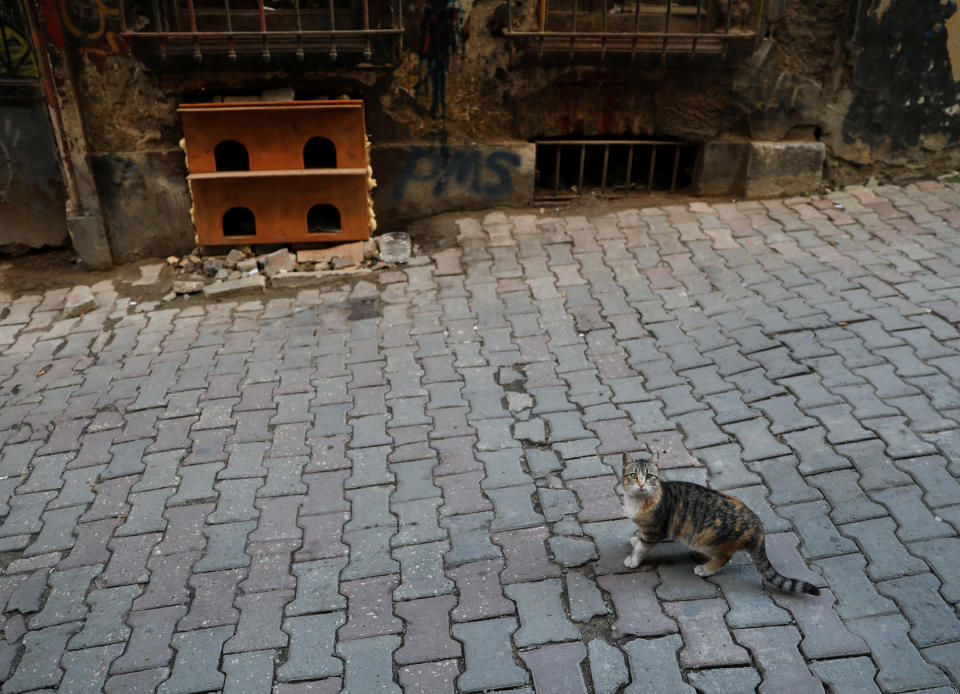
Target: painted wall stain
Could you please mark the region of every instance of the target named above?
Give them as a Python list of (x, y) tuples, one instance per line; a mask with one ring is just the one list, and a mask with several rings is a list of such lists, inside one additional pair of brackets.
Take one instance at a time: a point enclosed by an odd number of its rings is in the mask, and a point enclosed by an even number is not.
[(431, 100), (431, 116), (434, 120), (446, 118), (446, 79), (451, 59), (459, 47), (462, 51), (464, 42), (463, 23), (460, 9), (455, 0), (424, 0), (420, 18), (417, 51), (419, 56), (418, 73), (418, 80), (414, 88), (415, 100), (419, 99), (420, 89), (424, 88)]
[(413, 147), (410, 151), (399, 173), (393, 195), (396, 200), (403, 200), (411, 184), (425, 184), (436, 199), (453, 192), (467, 192), (474, 196), (492, 200), (500, 199), (508, 196), (512, 190), (514, 173), (523, 164), (519, 153), (506, 149), (499, 149), (485, 154), (480, 148), (451, 150), (441, 147)]

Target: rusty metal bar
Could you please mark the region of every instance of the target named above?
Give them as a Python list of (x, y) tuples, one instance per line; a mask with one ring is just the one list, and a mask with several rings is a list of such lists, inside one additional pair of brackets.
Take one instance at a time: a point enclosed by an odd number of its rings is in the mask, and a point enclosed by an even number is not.
[[(331, 30), (336, 30), (334, 0), (329, 0), (329, 7)], [(335, 41), (332, 41), (329, 55), (331, 59), (335, 61), (338, 57), (338, 53)]]
[[(543, 33), (546, 29), (547, 0), (539, 0), (538, 7), (538, 17), (539, 31)], [(512, 3), (508, 2), (508, 17), (511, 11), (510, 8)], [(512, 23), (509, 25), (512, 30)]]
[(264, 0), (258, 0), (258, 5), (260, 28), (263, 33), (262, 40), (262, 51), (261, 56), (265, 62), (269, 62), (271, 57), (268, 45), (268, 41), (266, 21), (265, 17)]
[(555, 194), (559, 194), (560, 178), (560, 171), (561, 151), (561, 147), (557, 145), (556, 149), (555, 166), (555, 183), (554, 190)]
[(657, 145), (653, 145), (650, 162), (649, 169), (647, 187), (648, 192), (653, 190), (653, 184), (654, 172), (657, 149)]
[(586, 143), (581, 143), (580, 161), (578, 183), (578, 193), (582, 194), (583, 187), (583, 183), (585, 168), (585, 155)]
[(641, 0), (636, 0), (636, 6), (634, 28), (634, 35), (631, 50), (631, 58), (632, 60), (636, 52), (637, 41), (639, 37), (640, 9), (641, 11)]
[(625, 187), (629, 188), (630, 184), (632, 171), (634, 152), (635, 147), (632, 144), (628, 149), (628, 155), (626, 175)]
[(258, 11), (259, 23), (261, 32), (266, 33), (267, 29), (266, 26), (265, 11), (264, 4), (264, 0), (257, 0), (258, 4)]
[(672, 11), (672, 0), (667, 0), (667, 7), (665, 15), (663, 43), (661, 53), (661, 62), (665, 64), (670, 22)]
[(607, 0), (603, 0), (602, 5), (602, 9), (601, 28), (604, 36), (601, 40), (601, 60), (604, 58), (606, 49), (607, 23)]
[(676, 192), (676, 182), (678, 173), (680, 154), (680, 145), (678, 144), (675, 148), (675, 153), (673, 165), (673, 169), (671, 181), (671, 187), (670, 189), (671, 193)]
[(691, 51), (691, 55), (696, 55), (697, 42), (701, 32), (701, 26), (702, 6), (703, 0), (697, 0), (696, 28), (695, 29), (696, 37), (693, 39)]
[(732, 0), (727, 0), (726, 9), (726, 20), (725, 33), (728, 34), (730, 33), (731, 20)]
[(606, 193), (606, 183), (607, 179), (609, 158), (610, 145), (608, 144), (604, 146), (604, 156), (602, 173), (601, 186), (601, 193)]
[(197, 30), (196, 14), (193, 0), (187, 0), (190, 28), (194, 35), (194, 51), (193, 56), (196, 63), (202, 62), (203, 56), (202, 52), (200, 48), (199, 39), (196, 34)]
[[(369, 0), (362, 0), (363, 20), (363, 30), (369, 30)], [(365, 60), (369, 60), (372, 54), (371, 45), (368, 37), (365, 43), (364, 54)]]
[(294, 0), (294, 4), (297, 30), (297, 46), (295, 54), (298, 60), (301, 61), (305, 59), (305, 53), (302, 46), (302, 24), (301, 17), (300, 0)]
[[(267, 33), (272, 37), (296, 37), (301, 34), (304, 38), (317, 37), (363, 37), (367, 35), (402, 35), (403, 29), (394, 29), (346, 30), (309, 30), (300, 32), (293, 30), (272, 30)], [(120, 36), (133, 38), (137, 37), (174, 39), (179, 38), (221, 38), (228, 36), (240, 38), (263, 37), (263, 32), (257, 31), (235, 31), (230, 33), (213, 31), (205, 32), (129, 32)]]
[(580, 145), (585, 144), (598, 146), (607, 144), (614, 145), (671, 145), (678, 144), (674, 141), (668, 140), (636, 140), (632, 139), (586, 140), (581, 139), (577, 140), (535, 140), (534, 144), (553, 145), (559, 144), (564, 145)]
[(575, 47), (575, 43), (577, 35), (576, 27), (577, 23), (577, 0), (573, 0), (572, 15), (572, 32), (570, 32), (570, 55), (573, 56)]

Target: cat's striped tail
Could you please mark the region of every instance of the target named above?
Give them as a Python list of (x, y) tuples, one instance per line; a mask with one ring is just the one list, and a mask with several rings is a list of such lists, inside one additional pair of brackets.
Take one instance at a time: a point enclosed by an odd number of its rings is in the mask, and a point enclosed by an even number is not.
[(772, 565), (766, 555), (764, 538), (762, 535), (750, 552), (754, 563), (762, 578), (782, 591), (794, 593), (803, 593), (815, 596), (820, 595), (820, 589), (808, 582), (803, 580), (786, 577), (779, 573)]

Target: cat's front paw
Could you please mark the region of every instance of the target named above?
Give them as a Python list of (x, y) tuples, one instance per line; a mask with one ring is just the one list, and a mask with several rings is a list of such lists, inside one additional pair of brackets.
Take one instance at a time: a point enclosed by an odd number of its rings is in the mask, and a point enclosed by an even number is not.
[(636, 536), (632, 536), (629, 538), (629, 542), (632, 547), (635, 547), (638, 542), (639, 542), (639, 538)]
[(716, 573), (716, 571), (713, 571), (707, 568), (706, 564), (701, 564), (694, 567), (694, 572), (697, 576), (705, 578), (712, 575)]
[(630, 555), (624, 559), (623, 563), (625, 567), (630, 569), (634, 569), (638, 567), (640, 563), (640, 558)]

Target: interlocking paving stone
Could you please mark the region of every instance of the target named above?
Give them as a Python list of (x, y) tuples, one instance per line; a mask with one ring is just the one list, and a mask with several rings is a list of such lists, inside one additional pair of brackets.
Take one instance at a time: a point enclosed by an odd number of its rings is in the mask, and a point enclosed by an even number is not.
[(880, 595), (864, 573), (866, 562), (860, 554), (850, 554), (817, 560), (815, 564), (823, 571), (828, 583), (835, 592), (838, 600), (837, 612), (844, 620), (895, 612), (897, 607), (892, 601)]
[(339, 557), (347, 554), (349, 548), (342, 541), (342, 529), (350, 513), (330, 513), (313, 516), (303, 516), (299, 518), (298, 525), (304, 530), (301, 549), (296, 552), (295, 557), (296, 561)]
[(875, 518), (886, 515), (886, 510), (869, 499), (859, 485), (859, 475), (851, 470), (842, 470), (810, 476), (807, 480), (823, 492), (832, 507), (830, 514), (832, 520), (837, 524), (848, 523), (869, 518)]
[(927, 456), (925, 457), (896, 461), (896, 466), (916, 479), (924, 490), (923, 501), (931, 508), (935, 508), (960, 503), (960, 484), (947, 470), (947, 461), (939, 456)]
[(597, 555), (596, 548), (592, 541), (585, 539), (569, 537), (551, 537), (548, 541), (549, 548), (558, 563), (565, 567), (581, 566), (596, 559)]
[(688, 677), (691, 683), (701, 692), (705, 694), (736, 694), (740, 692), (750, 692), (755, 691), (757, 686), (761, 681), (760, 675), (751, 667), (733, 667), (727, 668), (709, 669), (689, 672)]
[(710, 581), (719, 585), (730, 608), (725, 617), (726, 623), (732, 628), (747, 628), (751, 627), (786, 624), (790, 623), (790, 615), (772, 603), (770, 598), (761, 586), (761, 580), (753, 566), (738, 565), (734, 566), (729, 564), (722, 571), (709, 578)]
[(866, 657), (851, 658), (820, 661), (811, 663), (810, 667), (813, 672), (837, 694), (881, 694), (874, 681), (877, 670), (870, 659)]
[(940, 645), (923, 649), (922, 653), (926, 659), (940, 667), (955, 681), (960, 680), (960, 644), (955, 643)]
[(257, 694), (271, 691), (277, 654), (276, 650), (260, 650), (224, 656), (222, 666), (225, 676), (224, 691), (239, 694)]
[(57, 687), (64, 675), (58, 663), (67, 643), (71, 636), (81, 628), (81, 622), (72, 622), (30, 631), (23, 636), (24, 651), (14, 673), (1, 687), (4, 694), (13, 694), (50, 687)]
[(223, 646), (224, 653), (232, 653), (263, 648), (284, 648), (287, 644), (287, 634), (280, 629), (283, 616), (284, 606), (293, 599), (293, 590), (276, 590), (267, 592), (245, 594), (237, 597), (234, 604), (241, 610), (235, 635), (231, 629), (232, 636)]
[(453, 594), (403, 602), (395, 604), (395, 611), (405, 622), (405, 632), (403, 638), (403, 647), (396, 652), (395, 659), (400, 666), (440, 659), (457, 658), (462, 654), (460, 644), (450, 638), (450, 612), (458, 600)]
[(235, 522), (209, 526), (205, 526), (202, 531), (207, 538), (208, 542), (202, 558), (193, 565), (193, 572), (216, 571), (227, 569), (247, 567), (251, 562), (251, 556), (243, 551), (248, 534), (256, 528), (256, 521), (245, 522)]
[(186, 694), (219, 689), (224, 685), (224, 674), (218, 670), (223, 643), (234, 633), (234, 626), (222, 626), (206, 629), (201, 629), (175, 634), (171, 644), (176, 651), (176, 655), (170, 677), (158, 688), (158, 694)]
[(536, 488), (531, 484), (525, 485), (487, 489), (486, 494), (493, 502), (495, 510), (491, 527), (492, 531), (503, 531), (529, 527), (543, 524), (545, 518), (533, 508), (532, 497)]
[(400, 564), (391, 558), (389, 549), (391, 538), (396, 532), (395, 528), (377, 527), (343, 533), (343, 542), (350, 546), (348, 566), (342, 571), (341, 580), (351, 580), (393, 573), (400, 570)]
[(514, 635), (514, 642), (519, 648), (551, 642), (577, 639), (580, 635), (579, 630), (567, 620), (561, 601), (562, 584), (559, 579), (548, 579), (542, 581), (510, 584), (504, 587), (505, 594), (516, 603), (520, 618), (521, 627)]
[(920, 653), (910, 641), (908, 635), (908, 623), (901, 615), (892, 614), (884, 616), (874, 616), (851, 620), (847, 625), (851, 630), (865, 640), (869, 646), (879, 670), (876, 680), (883, 690), (896, 691), (949, 684), (948, 680), (941, 670), (925, 662)]
[(801, 549), (806, 558), (815, 558), (839, 555), (857, 551), (856, 545), (847, 538), (843, 537), (828, 517), (830, 506), (823, 500), (781, 507), (777, 510), (792, 521), (802, 540)]
[(133, 609), (140, 610), (179, 604), (187, 604), (189, 600), (187, 582), (192, 566), (200, 558), (200, 551), (151, 556), (146, 563), (151, 576), (145, 592), (134, 602)]
[(788, 691), (823, 692), (822, 684), (811, 675), (796, 646), (800, 639), (798, 631), (793, 626), (772, 626), (733, 630), (735, 640), (749, 648), (761, 671), (763, 680), (757, 691), (761, 694)]
[(572, 694), (587, 693), (580, 666), (580, 662), (587, 657), (587, 651), (582, 642), (575, 642), (545, 646), (520, 653), (520, 657), (531, 671), (535, 687), (540, 691), (564, 691)]
[(694, 688), (683, 682), (675, 654), (683, 645), (680, 635), (671, 635), (653, 639), (635, 639), (623, 645), (623, 649), (627, 654), (631, 676), (631, 684), (624, 690), (625, 694), (639, 694), (643, 692), (661, 690), (680, 693), (684, 692), (694, 693)]
[(443, 489), (443, 505), (440, 510), (441, 516), (448, 516), (493, 510), (493, 505), (490, 500), (484, 497), (479, 484), (485, 477), (485, 472), (477, 471), (446, 475), (436, 478), (436, 485)]
[(339, 574), (348, 561), (345, 557), (292, 564), (292, 571), (297, 577), (297, 586), (296, 599), (285, 606), (285, 615), (295, 616), (320, 612), (330, 612), (344, 609), (346, 605), (346, 598), (338, 592)]
[(8, 598), (4, 612), (18, 612), (25, 615), (30, 613), (39, 611), (43, 603), (43, 597), (50, 573), (49, 568), (41, 568), (34, 571), (13, 590)]
[(31, 629), (38, 629), (68, 622), (85, 619), (89, 610), (83, 601), (92, 581), (103, 569), (102, 564), (89, 567), (81, 567), (62, 571), (54, 570), (47, 579), (50, 590), (42, 610), (28, 621)]
[(451, 618), (455, 621), (472, 621), (512, 614), (516, 612), (514, 603), (504, 597), (498, 576), (504, 567), (504, 562), (498, 559), (467, 563), (447, 570), (447, 575), (454, 579), (460, 597), (457, 607), (451, 612)]
[(318, 679), (342, 675), (343, 671), (343, 661), (334, 657), (336, 631), (345, 621), (344, 612), (331, 613), (291, 617), (284, 620), (282, 629), (290, 635), (287, 661), (277, 669), (277, 677), (280, 682), (293, 682)]
[(838, 452), (851, 460), (854, 466), (860, 474), (860, 486), (867, 491), (880, 490), (910, 484), (914, 481), (897, 468), (885, 454), (883, 441), (873, 439), (835, 447)]
[(110, 663), (122, 653), (125, 644), (118, 643), (64, 653), (61, 662), (64, 674), (57, 691), (66, 694), (84, 694), (101, 690), (107, 677)]
[(151, 533), (144, 535), (115, 538), (109, 541), (108, 546), (112, 553), (111, 558), (105, 569), (98, 579), (98, 583), (105, 587), (138, 583), (146, 583), (149, 579), (149, 572), (146, 567), (148, 558), (162, 537), (160, 533)]
[(728, 609), (725, 601), (721, 599), (707, 599), (664, 603), (663, 608), (665, 613), (677, 621), (684, 640), (684, 647), (680, 653), (680, 665), (685, 668), (696, 668), (750, 664), (749, 654), (730, 639), (724, 627), (723, 618)]
[(398, 636), (387, 635), (350, 641), (338, 641), (336, 648), (337, 653), (344, 661), (343, 693), (362, 694), (377, 692), (387, 692), (391, 694), (401, 694), (402, 689), (393, 682), (392, 661), (392, 654), (400, 646), (401, 640)]
[(656, 598), (654, 590), (660, 578), (652, 572), (636, 572), (622, 575), (600, 576), (597, 580), (598, 585), (609, 593), (614, 604), (617, 619), (613, 626), (613, 632), (616, 638), (627, 635), (650, 636), (674, 633), (678, 631), (677, 625), (664, 615)]
[(951, 606), (943, 600), (939, 593), (940, 582), (932, 574), (924, 573), (890, 580), (877, 583), (877, 590), (882, 594), (893, 599), (899, 605), (901, 613), (911, 622), (910, 636), (912, 641), (921, 647), (960, 640), (960, 621)]
[(947, 600), (953, 603), (960, 602), (960, 565), (954, 560), (960, 550), (960, 538), (945, 538), (933, 540), (910, 543), (909, 551), (922, 557), (929, 563), (942, 583), (940, 592)]
[(600, 639), (592, 639), (587, 646), (593, 687), (596, 694), (615, 694), (623, 684), (628, 681), (629, 675), (623, 654), (620, 650)]
[(399, 668), (399, 681), (406, 694), (454, 694), (454, 682), (459, 673), (458, 665), (456, 660), (441, 660), (439, 661), (415, 664)]
[(449, 543), (445, 541), (401, 547), (393, 550), (392, 556), (400, 562), (402, 582), (394, 592), (394, 600), (404, 600), (441, 595), (452, 591), (455, 584), (444, 576), (442, 556), (449, 548)]
[(503, 555), (506, 560), (506, 567), (501, 574), (500, 579), (503, 584), (507, 584), (560, 576), (560, 569), (548, 559), (544, 544), (550, 533), (545, 527), (535, 527), (499, 533), (491, 536), (492, 540), (503, 549)]
[(948, 524), (936, 518), (921, 501), (922, 490), (914, 485), (892, 489), (872, 491), (870, 496), (888, 508), (898, 525), (896, 536), (905, 542), (951, 536), (955, 534)]
[(83, 649), (102, 645), (124, 643), (132, 632), (125, 622), (125, 617), (136, 597), (143, 591), (139, 585), (131, 585), (90, 591), (85, 599), (91, 609), (83, 624), (83, 629), (70, 640), (69, 649)]
[(125, 673), (167, 665), (173, 655), (170, 645), (176, 623), (187, 611), (186, 606), (172, 606), (139, 612), (135, 611), (129, 613), (126, 621), (133, 630), (126, 650), (122, 656), (113, 662), (110, 670), (112, 674)]
[(496, 619), (454, 624), (452, 628), (453, 636), (463, 644), (465, 667), (465, 671), (457, 678), (456, 685), (461, 692), (473, 692), (522, 686), (530, 682), (526, 671), (514, 664), (510, 637), (518, 628), (517, 620), (512, 617), (501, 617)]
[[(875, 581), (898, 577), (908, 573), (922, 572), (927, 570), (926, 564), (920, 559), (911, 555), (895, 536), (897, 526), (891, 518), (883, 517), (840, 526), (839, 530), (845, 535), (857, 541), (868, 560), (866, 571), (870, 578)], [(924, 543), (913, 543), (910, 547), (915, 553), (917, 545)]]
[[(800, 595), (774, 592), (774, 599), (777, 604), (790, 610), (803, 634), (800, 650), (808, 658), (825, 658), (846, 655), (855, 655), (868, 652), (867, 646), (860, 638), (849, 632), (834, 609), (835, 598), (832, 591), (822, 588), (819, 596)], [(797, 577), (804, 577), (799, 572)]]
[(690, 561), (690, 554), (681, 545), (663, 543), (650, 550), (645, 557), (645, 561), (655, 565), (661, 580), (655, 592), (661, 600), (689, 600), (714, 597), (717, 593), (716, 587), (711, 583), (696, 575), (694, 571), (695, 564)]
[(178, 622), (178, 630), (185, 631), (196, 628), (237, 624), (240, 612), (233, 606), (237, 585), (246, 573), (241, 569), (230, 569), (221, 571), (193, 574), (188, 581), (193, 590), (193, 597), (189, 604), (190, 612)]
[(399, 577), (394, 574), (352, 581), (345, 581), (340, 584), (340, 592), (347, 597), (349, 619), (338, 634), (339, 640), (364, 638), (402, 632), (403, 626), (401, 620), (393, 615), (391, 593), (400, 583)]

